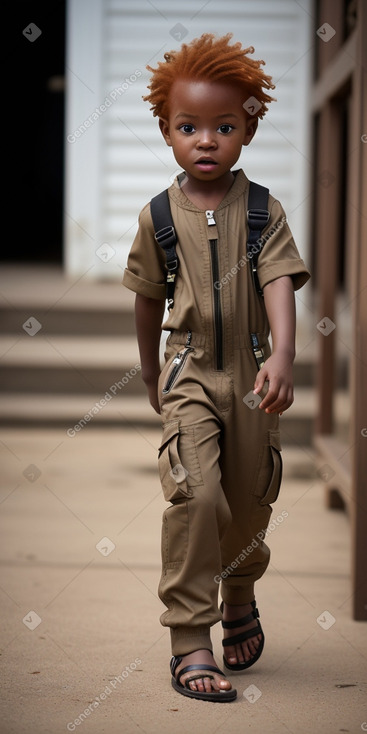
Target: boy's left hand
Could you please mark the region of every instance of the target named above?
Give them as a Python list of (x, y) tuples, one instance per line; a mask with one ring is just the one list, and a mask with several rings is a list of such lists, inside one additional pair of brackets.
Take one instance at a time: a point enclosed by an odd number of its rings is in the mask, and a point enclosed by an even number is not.
[(259, 371), (256, 378), (253, 393), (258, 394), (262, 390), (266, 381), (268, 382), (268, 388), (267, 393), (258, 407), (264, 410), (267, 414), (276, 413), (281, 414), (292, 405), (294, 399), (293, 394), (293, 361), (288, 354), (274, 352), (266, 361), (264, 365)]

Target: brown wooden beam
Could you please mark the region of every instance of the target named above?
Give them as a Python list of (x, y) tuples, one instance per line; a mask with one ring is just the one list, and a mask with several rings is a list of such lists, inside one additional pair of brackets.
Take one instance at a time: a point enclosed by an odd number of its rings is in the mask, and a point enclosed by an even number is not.
[(337, 215), (340, 205), (341, 177), (341, 141), (342, 125), (341, 112), (336, 104), (330, 101), (321, 111), (316, 158), (316, 183), (315, 242), (317, 262), (317, 286), (319, 298), (318, 310), (319, 348), (319, 358), (317, 371), (318, 405), (316, 424), (316, 433), (331, 433), (333, 426), (333, 396), (335, 380), (335, 300), (337, 289), (337, 259), (339, 236), (339, 221)]
[(354, 333), (354, 354), (352, 358), (352, 386), (353, 444), (352, 513), (351, 517), (352, 533), (352, 567), (353, 601), (353, 616), (355, 620), (367, 620), (367, 102), (366, 85), (367, 51), (365, 42), (367, 31), (367, 10), (366, 3), (360, 0), (358, 7), (358, 58), (355, 70), (353, 85), (354, 116), (353, 121), (354, 143), (358, 168), (352, 202), (358, 202), (355, 212), (357, 226), (356, 239), (353, 245), (356, 251), (354, 259), (353, 287), (354, 303), (353, 315)]
[(314, 32), (319, 31), (320, 35), (317, 34), (317, 76), (321, 76), (324, 70), (331, 62), (344, 42), (344, 0), (317, 0), (317, 13), (316, 17), (317, 27)]
[(348, 81), (354, 71), (356, 60), (356, 49), (357, 31), (354, 32), (339, 50), (333, 59), (313, 86), (310, 98), (310, 103), (311, 111), (315, 114), (331, 99), (338, 94), (340, 90)]

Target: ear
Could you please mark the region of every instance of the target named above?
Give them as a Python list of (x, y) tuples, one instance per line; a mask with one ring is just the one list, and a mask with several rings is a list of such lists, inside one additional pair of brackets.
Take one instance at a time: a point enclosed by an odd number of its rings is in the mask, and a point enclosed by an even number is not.
[(243, 145), (245, 146), (249, 145), (255, 134), (258, 126), (258, 117), (254, 117), (256, 118), (248, 118), (246, 122), (246, 131), (244, 136)]
[(171, 147), (172, 145), (169, 130), (169, 124), (167, 120), (160, 118), (159, 119), (159, 127), (167, 145)]

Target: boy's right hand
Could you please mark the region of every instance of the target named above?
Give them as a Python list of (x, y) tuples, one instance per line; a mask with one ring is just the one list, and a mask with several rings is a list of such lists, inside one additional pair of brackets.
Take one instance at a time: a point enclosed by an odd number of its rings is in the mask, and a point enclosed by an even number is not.
[(158, 381), (161, 370), (159, 354), (161, 334), (161, 326), (165, 304), (165, 300), (159, 300), (150, 298), (137, 294), (135, 301), (135, 318), (141, 364), (141, 375), (147, 389), (151, 405), (156, 412), (160, 415), (160, 409), (158, 399)]
[(253, 391), (256, 395), (262, 391), (267, 383), (267, 387), (266, 394), (259, 405), (259, 409), (264, 409), (266, 414), (277, 413), (280, 415), (292, 405), (293, 401), (293, 376), (292, 367), (294, 358), (287, 353), (277, 352), (273, 352), (257, 374)]
[(151, 405), (156, 412), (160, 415), (160, 408), (158, 398), (158, 378), (152, 382), (146, 383), (149, 399)]

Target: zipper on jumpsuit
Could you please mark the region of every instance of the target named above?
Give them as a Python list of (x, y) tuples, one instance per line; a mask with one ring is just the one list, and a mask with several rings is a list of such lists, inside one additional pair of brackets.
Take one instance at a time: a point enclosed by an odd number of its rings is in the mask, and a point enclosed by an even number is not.
[[(210, 252), (211, 256), (212, 279), (213, 291), (214, 317), (214, 329), (215, 351), (215, 366), (216, 370), (221, 371), (223, 370), (223, 325), (222, 310), (220, 294), (220, 289), (215, 287), (215, 283), (219, 283), (219, 270), (218, 247), (218, 243), (217, 239), (209, 239)], [(214, 217), (214, 210), (206, 210), (207, 223), (209, 227), (216, 224)]]
[(182, 351), (177, 353), (172, 363), (173, 366), (170, 372), (166, 382), (162, 390), (163, 394), (168, 394), (176, 381), (183, 368), (186, 361), (188, 354), (194, 349), (190, 346), (186, 346)]
[(176, 381), (183, 368), (186, 361), (187, 357), (190, 352), (194, 351), (194, 349), (191, 345), (192, 334), (191, 330), (188, 330), (186, 342), (185, 346), (182, 350), (178, 352), (173, 360), (172, 364), (172, 368), (166, 380), (166, 382), (162, 390), (162, 394), (168, 394)]

